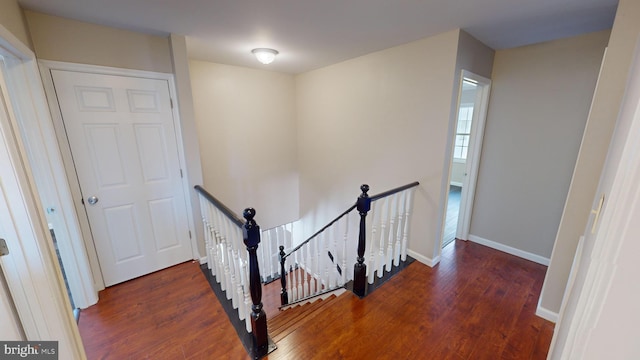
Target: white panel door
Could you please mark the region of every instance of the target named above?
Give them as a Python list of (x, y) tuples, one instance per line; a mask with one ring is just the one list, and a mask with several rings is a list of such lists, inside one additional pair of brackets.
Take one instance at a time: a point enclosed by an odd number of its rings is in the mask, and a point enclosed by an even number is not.
[(52, 75), (84, 202), (105, 283), (109, 286), (192, 259), (185, 196), (181, 182), (181, 173), (168, 82), (163, 80), (52, 70)]

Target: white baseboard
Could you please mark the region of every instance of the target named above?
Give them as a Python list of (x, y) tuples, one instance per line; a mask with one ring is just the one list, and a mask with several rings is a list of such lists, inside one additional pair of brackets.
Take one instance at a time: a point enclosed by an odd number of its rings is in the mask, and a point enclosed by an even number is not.
[(535, 314), (540, 317), (551, 322), (556, 323), (558, 319), (558, 313), (553, 312), (549, 310), (538, 305)]
[(547, 266), (549, 265), (550, 259), (518, 249), (496, 242), (482, 238), (478, 236), (473, 235), (469, 235), (469, 240), (482, 245), (516, 256)]
[(436, 265), (440, 262), (440, 256), (435, 257), (435, 259), (432, 259), (418, 253), (409, 249), (407, 249), (407, 255), (408, 255), (420, 262), (430, 267), (434, 267)]
[(201, 257), (199, 260), (200, 264), (202, 265), (207, 263), (208, 261), (207, 262), (207, 257)]

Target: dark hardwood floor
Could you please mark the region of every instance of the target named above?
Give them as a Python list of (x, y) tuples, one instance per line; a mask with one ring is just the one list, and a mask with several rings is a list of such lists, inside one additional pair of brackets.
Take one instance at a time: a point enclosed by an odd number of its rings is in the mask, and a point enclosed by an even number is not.
[[(321, 312), (314, 311), (313, 315), (303, 316), (295, 328), (277, 335), (278, 349), (266, 358), (276, 359), (546, 359), (553, 331), (553, 324), (534, 315), (546, 267), (474, 243), (457, 240), (443, 250), (441, 263), (432, 269), (416, 261), (362, 301), (348, 292), (328, 302)], [(118, 285), (101, 292), (98, 304), (83, 311), (79, 324), (88, 359), (245, 359), (249, 358), (196, 263), (186, 263)], [(279, 296), (279, 282), (273, 282), (263, 289), (265, 306), (269, 320), (294, 314), (275, 310)]]

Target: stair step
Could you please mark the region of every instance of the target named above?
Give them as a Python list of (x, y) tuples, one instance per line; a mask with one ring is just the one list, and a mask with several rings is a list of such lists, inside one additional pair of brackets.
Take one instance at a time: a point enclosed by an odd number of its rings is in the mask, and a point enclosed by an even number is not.
[(268, 323), (269, 334), (275, 342), (282, 340), (285, 337), (320, 314), (325, 307), (329, 305), (339, 297), (335, 295), (333, 295), (323, 300), (318, 300), (314, 302), (298, 306), (284, 312), (275, 317)]
[(268, 326), (270, 333), (278, 332), (279, 329), (288, 326), (308, 314), (323, 306), (330, 298), (324, 300), (320, 299), (310, 303), (303, 303), (295, 306), (279, 314), (278, 316), (274, 317), (272, 321), (269, 321)]

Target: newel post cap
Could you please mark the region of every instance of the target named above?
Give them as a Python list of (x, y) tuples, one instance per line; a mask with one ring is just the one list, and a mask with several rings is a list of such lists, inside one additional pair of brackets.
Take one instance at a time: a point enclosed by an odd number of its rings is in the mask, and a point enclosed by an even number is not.
[(253, 248), (257, 247), (260, 242), (260, 229), (255, 220), (254, 219), (256, 213), (255, 209), (251, 208), (246, 208), (243, 212), (243, 216), (247, 222), (243, 226), (243, 238), (245, 245), (249, 248)]

